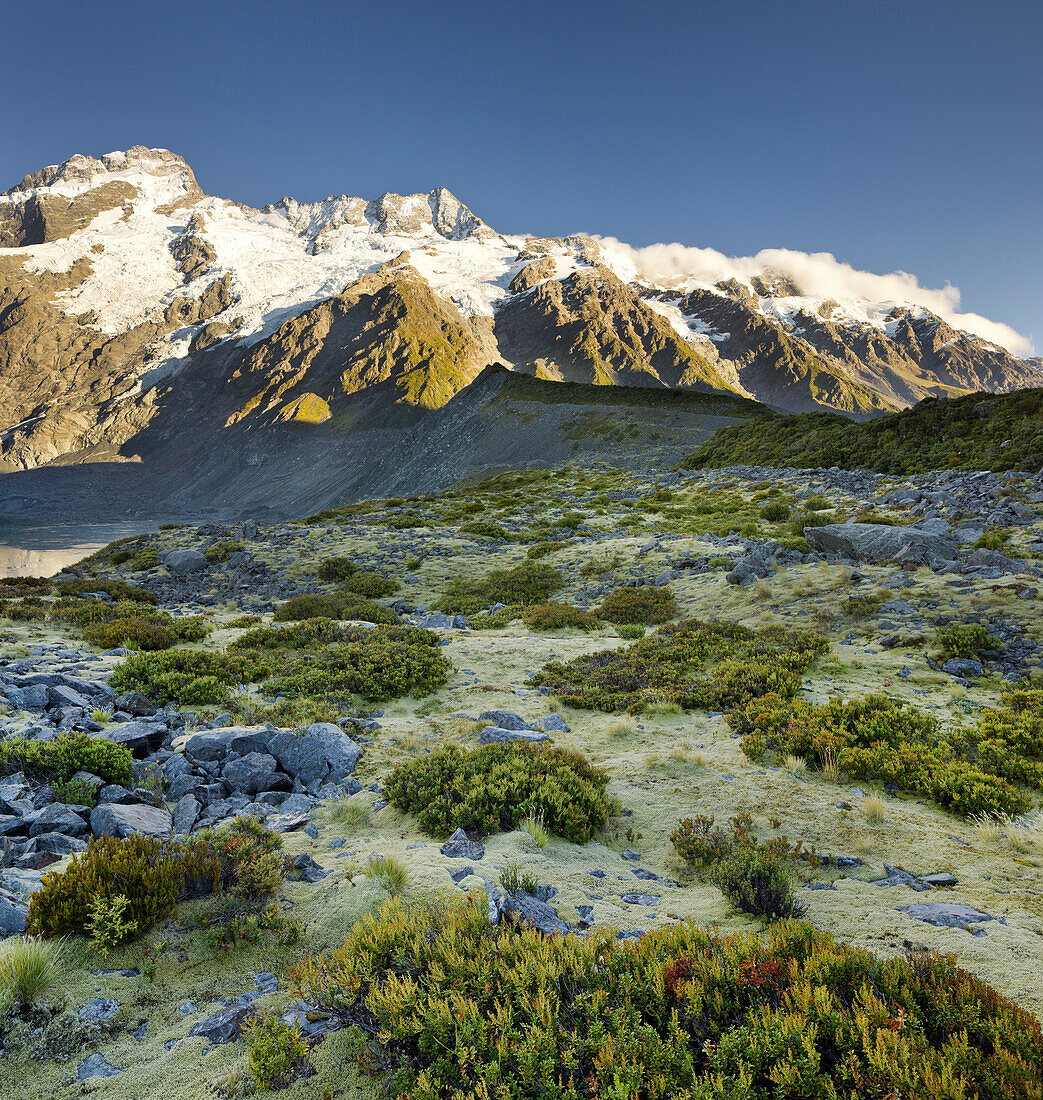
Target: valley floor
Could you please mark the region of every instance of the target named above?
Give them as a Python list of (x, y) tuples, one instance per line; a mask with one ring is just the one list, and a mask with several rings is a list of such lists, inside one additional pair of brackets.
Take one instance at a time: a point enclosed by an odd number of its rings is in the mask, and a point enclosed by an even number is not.
[[(943, 952), (1036, 1015), (1043, 1005), (1043, 829), (1034, 815), (1003, 828), (975, 823), (910, 794), (764, 757), (751, 763), (724, 714), (662, 706), (631, 717), (567, 707), (529, 682), (544, 665), (629, 644), (615, 629), (535, 631), (520, 621), (469, 615), (467, 627), (427, 616), (451, 583), (522, 562), (533, 545), (554, 544), (539, 560), (555, 565), (565, 582), (552, 599), (588, 609), (621, 585), (669, 585), (685, 619), (784, 624), (821, 631), (832, 647), (804, 677), (800, 698), (813, 702), (878, 693), (925, 710), (950, 728), (971, 721), (1015, 681), (1040, 681), (1043, 633), (1039, 596), (1043, 524), (1031, 498), (1041, 487), (1026, 479), (968, 475), (939, 484), (929, 476), (893, 482), (873, 475), (744, 469), (653, 476), (607, 469), (506, 475), (433, 496), (359, 506), (273, 527), (171, 528), (140, 538), (129, 549), (205, 549), (228, 539), (238, 544), (230, 559), (179, 577), (158, 564), (140, 572), (98, 554), (79, 570), (85, 577), (122, 578), (157, 593), (166, 608), (208, 616), (215, 630), (199, 647), (221, 647), (243, 634), (243, 613), (265, 616), (289, 595), (329, 589), (314, 578), (322, 560), (342, 556), (400, 583), (384, 604), (437, 631), (453, 670), (446, 685), (425, 699), (406, 698), (364, 710), (372, 720), (354, 776), (364, 789), (350, 799), (367, 810), (362, 823), (346, 829), (319, 802), (311, 809), (314, 836), (297, 829), (283, 836), (287, 855), (308, 854), (327, 874), (319, 883), (286, 882), (277, 904), (305, 926), (302, 943), (209, 950), (190, 920), (193, 902), (121, 953), (105, 956), (76, 936), (51, 1009), (20, 1025), (1, 1024), (0, 1096), (219, 1097), (248, 1069), (242, 1042), (212, 1045), (188, 1030), (270, 972), (279, 984), (256, 1003), (281, 1008), (292, 1000), (290, 969), (307, 953), (338, 945), (357, 918), (379, 906), (387, 894), (362, 872), (373, 855), (395, 855), (409, 870), (408, 900), (483, 888), (510, 866), (554, 888), (551, 904), (565, 922), (637, 933), (680, 920), (727, 930), (761, 928), (759, 920), (732, 911), (716, 887), (698, 880), (675, 853), (669, 837), (680, 818), (707, 813), (721, 822), (745, 810), (760, 836), (782, 835), (820, 853), (850, 857), (849, 866), (795, 864), (794, 880), (809, 921), (840, 939), (891, 956), (924, 947)], [(489, 711), (514, 711), (531, 725), (555, 712), (569, 728), (552, 739), (607, 769), (622, 812), (598, 838), (581, 846), (552, 836), (543, 848), (523, 829), (487, 837), (482, 860), (447, 859), (415, 821), (386, 803), (381, 785), (393, 766), (443, 744), (473, 745)], [(809, 547), (800, 530), (809, 517), (899, 524), (945, 533), (960, 550), (961, 571), (842, 560)], [(120, 659), (88, 646), (74, 630), (48, 621), (11, 622), (2, 627), (4, 664), (101, 680)], [(312, 1053), (317, 1074), (280, 1094), (289, 1097), (377, 1096), (378, 1081), (358, 1076), (338, 1032)], [(983, 623), (1004, 645), (977, 672), (945, 672), (934, 639), (938, 622)], [(936, 927), (900, 910), (922, 901), (962, 902), (990, 918), (958, 927)], [(921, 893), (906, 885), (875, 885), (896, 867), (915, 877), (949, 871), (957, 885)], [(76, 1033), (71, 1014), (95, 997), (119, 1002), (112, 1020)], [(47, 723), (10, 705), (0, 722), (7, 737)], [(96, 1051), (121, 1072), (77, 1082), (75, 1068)], [(265, 701), (256, 690), (228, 716), (246, 727)], [(983, 539), (995, 555), (989, 564), (965, 565), (973, 543)], [(227, 706), (192, 707), (191, 726), (215, 721)], [(769, 502), (785, 505), (787, 519), (770, 521), (762, 513)], [(188, 731), (174, 731), (173, 748), (183, 745)]]

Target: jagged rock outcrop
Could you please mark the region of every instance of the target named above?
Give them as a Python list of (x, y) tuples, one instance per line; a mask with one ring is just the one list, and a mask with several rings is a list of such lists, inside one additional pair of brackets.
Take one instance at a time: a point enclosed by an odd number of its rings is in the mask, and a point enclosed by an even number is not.
[(705, 391), (732, 392), (732, 387), (669, 324), (609, 269), (600, 265), (576, 271), (564, 279), (542, 282), (533, 292), (509, 299), (497, 312), (495, 331), (502, 352), (520, 369), (530, 371), (543, 378), (608, 385), (662, 386)]
[(487, 326), (468, 322), (452, 303), (435, 295), (421, 275), (407, 263), (397, 263), (356, 280), (340, 294), (287, 321), (272, 336), (242, 353), (229, 377), (236, 392), (249, 395), (225, 423), (229, 426), (245, 421), (263, 423), (274, 419), (322, 423), (350, 397), (381, 385), (392, 402), (431, 409), (440, 407), (475, 378), (494, 352)]

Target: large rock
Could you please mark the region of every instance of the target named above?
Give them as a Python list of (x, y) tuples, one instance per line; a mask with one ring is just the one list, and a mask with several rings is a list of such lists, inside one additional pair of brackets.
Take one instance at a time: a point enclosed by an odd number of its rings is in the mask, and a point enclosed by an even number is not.
[(196, 549), (186, 549), (184, 550), (167, 550), (160, 553), (159, 558), (161, 563), (172, 575), (181, 576), (206, 570), (209, 564), (204, 554)]
[(27, 914), (28, 904), (26, 900), (18, 895), (0, 888), (0, 936), (5, 936), (21, 934), (25, 932), (27, 927)]
[(947, 902), (926, 902), (897, 907), (901, 911), (918, 920), (940, 927), (963, 927), (993, 920), (992, 916), (963, 903)]
[(193, 1027), (189, 1033), (190, 1036), (201, 1036), (216, 1044), (222, 1044), (237, 1040), (241, 1033), (242, 1025), (249, 1016), (258, 1014), (251, 1004), (239, 1004), (226, 1007)]
[(35, 837), (43, 833), (58, 831), (71, 836), (78, 836), (88, 832), (88, 826), (81, 815), (83, 808), (61, 803), (51, 803), (33, 815), (29, 829), (30, 835)]
[(172, 829), (175, 834), (186, 835), (191, 832), (192, 828), (199, 816), (201, 809), (201, 803), (190, 793), (186, 793), (176, 804), (172, 817)]
[(957, 556), (952, 544), (943, 538), (908, 527), (858, 523), (848, 523), (804, 528), (804, 537), (811, 548), (827, 554), (841, 554), (860, 561), (877, 563), (898, 560), (931, 563), (935, 561), (949, 561)]
[(339, 783), (353, 772), (363, 749), (333, 723), (317, 723), (309, 726), (299, 734), (288, 731), (275, 734), (269, 742), (268, 749), (285, 771), (296, 778), (306, 787), (318, 786), (326, 782)]
[(106, 836), (125, 837), (137, 833), (162, 838), (169, 836), (172, 828), (172, 818), (168, 810), (142, 804), (107, 804), (98, 806), (91, 812), (90, 819), (91, 830), (96, 837)]
[(515, 713), (501, 710), (485, 711), (479, 716), (479, 720), (487, 723), (487, 725), (497, 727), (504, 730), (530, 730), (534, 728), (534, 724)]
[(253, 752), (265, 752), (273, 734), (266, 729), (255, 730), (233, 727), (223, 729), (204, 731), (189, 737), (184, 746), (184, 755), (190, 759), (199, 762), (223, 762), (230, 751), (243, 756)]
[(252, 752), (229, 762), (223, 768), (222, 777), (232, 790), (253, 794), (270, 789), (278, 766), (277, 760), (269, 753)]
[(516, 895), (506, 895), (503, 904), (503, 912), (518, 924), (526, 924), (536, 929), (545, 935), (560, 934), (564, 935), (570, 932), (569, 925), (560, 918), (555, 910), (549, 905), (528, 894), (523, 893)]
[(462, 829), (458, 828), (446, 842), (441, 846), (440, 853), (448, 858), (461, 858), (471, 860), (479, 860), (483, 858), (485, 853), (484, 846), (478, 842), (469, 839)]
[(145, 755), (161, 746), (168, 735), (168, 730), (166, 725), (143, 721), (132, 721), (107, 728), (101, 736), (126, 748), (134, 755)]

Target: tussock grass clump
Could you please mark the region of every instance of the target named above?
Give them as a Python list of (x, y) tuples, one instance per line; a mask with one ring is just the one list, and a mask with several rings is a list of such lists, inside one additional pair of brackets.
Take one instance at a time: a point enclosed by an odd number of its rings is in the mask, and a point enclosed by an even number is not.
[(473, 614), (495, 603), (529, 605), (545, 602), (550, 594), (563, 584), (560, 572), (548, 564), (528, 560), (513, 568), (493, 570), (482, 579), (472, 581), (454, 580), (436, 605), (436, 610), (451, 613)]
[(396, 767), (384, 783), (388, 800), (400, 811), (416, 814), (420, 828), (431, 836), (448, 835), (457, 828), (481, 834), (512, 831), (528, 817), (539, 818), (548, 831), (580, 844), (591, 839), (605, 824), (613, 806), (606, 794), (608, 773), (589, 764), (582, 755), (558, 748), (512, 742), (484, 746), (466, 753), (451, 745)]
[(605, 598), (598, 608), (598, 614), (604, 619), (614, 624), (631, 624), (654, 625), (666, 622), (681, 614), (675, 598), (669, 588), (649, 586), (627, 587), (618, 589)]
[(34, 937), (10, 938), (0, 946), (0, 1001), (17, 1008), (35, 1004), (55, 985), (62, 968), (63, 947), (60, 941), (44, 941)]
[(396, 857), (388, 855), (379, 855), (374, 857), (369, 861), (364, 869), (364, 874), (375, 881), (388, 893), (393, 896), (399, 896), (407, 891), (409, 883), (409, 875), (408, 870), (404, 862)]
[(758, 631), (733, 623), (707, 623), (691, 620), (663, 627), (654, 635), (629, 646), (578, 658), (566, 664), (551, 662), (533, 678), (533, 684), (546, 686), (567, 705), (611, 712), (624, 710), (636, 714), (657, 703), (672, 703), (684, 709), (703, 707), (726, 710), (772, 692), (792, 698), (800, 687), (801, 675), (829, 645), (821, 635), (772, 626)]
[(323, 804), (322, 811), (326, 823), (355, 831), (365, 828), (370, 824), (371, 814), (370, 808), (362, 803), (345, 797), (336, 800), (332, 800)]
[(759, 750), (771, 749), (781, 755), (797, 754), (817, 765), (826, 776), (837, 782), (841, 774), (888, 783), (928, 797), (959, 814), (1023, 813), (1032, 803), (1019, 784), (1043, 790), (1043, 691), (1012, 692), (1002, 707), (982, 713), (977, 727), (945, 731), (933, 716), (880, 695), (847, 701), (836, 699), (820, 706), (802, 701), (786, 701), (775, 695), (752, 701), (729, 715), (729, 723)]
[[(413, 909), (393, 901), (356, 924), (341, 948), (308, 959), (295, 972), (296, 993), (342, 1023), (357, 1025), (355, 1052), (360, 1071), (380, 1078), (386, 1094), (435, 1097), (484, 1095), (497, 1082), (503, 1094), (522, 1100), (546, 1096), (550, 1074), (558, 1100), (586, 1100), (590, 1097), (674, 1097), (680, 1100), (798, 1095), (863, 1100), (870, 1086), (875, 1094), (938, 1098), (966, 1094), (994, 1100), (1018, 1100), (1039, 1095), (1043, 1080), (1043, 1035), (1035, 1018), (944, 957), (932, 953), (886, 959), (837, 942), (829, 935), (800, 922), (781, 922), (762, 935), (726, 935), (681, 923), (653, 930), (635, 941), (617, 942), (611, 929), (548, 939), (533, 930), (488, 925), (484, 896)], [(960, 1081), (954, 1092), (938, 1082)]]

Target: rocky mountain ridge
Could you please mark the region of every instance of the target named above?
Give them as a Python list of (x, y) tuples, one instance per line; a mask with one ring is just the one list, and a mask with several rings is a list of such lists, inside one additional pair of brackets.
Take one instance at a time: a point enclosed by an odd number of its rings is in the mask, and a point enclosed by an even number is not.
[(865, 418), (925, 399), (980, 390), (1002, 392), (1043, 383), (1039, 361), (1022, 359), (914, 304), (825, 301), (804, 293), (793, 279), (772, 273), (699, 285), (664, 285), (639, 274), (618, 249), (588, 237), (536, 238), (498, 234), (443, 187), (419, 195), (335, 196), (310, 204), (286, 198), (261, 210), (205, 194), (185, 160), (169, 151), (137, 147), (98, 158), (79, 156), (28, 175), (0, 198), (0, 469), (23, 470), (49, 463), (143, 460), (207, 422), (219, 448), (226, 429), (352, 431), (391, 406), (406, 423), (448, 402), (492, 362), (548, 380), (689, 390), (749, 397), (792, 412), (826, 408)]

